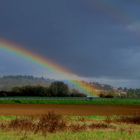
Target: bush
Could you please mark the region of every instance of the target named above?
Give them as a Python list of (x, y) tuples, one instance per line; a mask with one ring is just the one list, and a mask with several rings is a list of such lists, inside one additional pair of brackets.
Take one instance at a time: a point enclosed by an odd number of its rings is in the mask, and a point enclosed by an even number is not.
[(100, 93), (99, 96), (99, 97), (104, 98), (113, 98), (115, 97), (111, 94), (104, 94)]
[[(66, 123), (62, 116), (54, 113), (52, 112), (48, 112), (47, 114), (43, 115), (40, 117), (38, 122), (33, 121), (30, 117), (30, 119), (28, 118), (19, 119), (17, 118), (14, 120), (10, 121), (7, 128), (15, 130), (26, 131), (31, 131), (35, 133), (39, 133), (40, 132), (44, 135), (46, 135), (47, 132), (53, 133), (57, 131), (61, 131), (65, 129), (66, 127)], [(2, 125), (0, 125), (0, 128), (6, 128), (6, 126)]]
[(51, 132), (53, 132), (65, 130), (63, 129), (66, 127), (66, 123), (61, 115), (57, 114), (56, 114), (53, 112), (48, 112), (48, 114), (44, 115), (43, 115), (40, 117), (39, 122), (37, 125), (37, 131), (40, 131), (45, 132), (45, 131), (53, 133)]
[(138, 115), (134, 115), (136, 116), (122, 116), (116, 119), (117, 122), (129, 123), (134, 124), (140, 124), (140, 116)]

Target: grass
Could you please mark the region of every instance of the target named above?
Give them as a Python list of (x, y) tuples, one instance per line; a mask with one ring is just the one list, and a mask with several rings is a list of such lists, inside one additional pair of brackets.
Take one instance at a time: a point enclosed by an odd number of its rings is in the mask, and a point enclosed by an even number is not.
[[(78, 116), (76, 117), (72, 116), (73, 119), (77, 121), (74, 122), (66, 118), (71, 116), (63, 116), (52, 112), (48, 112), (47, 114), (34, 117), (24, 116), (13, 118), (15, 116), (8, 116), (3, 118), (6, 119), (10, 119), (6, 122), (4, 121), (0, 121), (0, 140), (53, 140), (72, 140), (70, 139), (77, 140), (129, 140), (139, 140), (140, 138), (140, 128), (139, 123), (140, 117), (138, 116), (134, 116), (132, 117), (126, 116), (122, 118), (122, 116), (118, 117), (118, 119), (113, 116), (110, 120), (110, 122), (106, 121), (107, 117), (101, 118), (97, 116), (96, 117), (92, 116), (86, 117), (83, 116), (84, 120), (81, 124), (82, 119)], [(124, 120), (128, 120), (125, 123)], [(90, 118), (90, 122), (89, 124), (89, 120)]]
[(130, 136), (129, 135), (127, 132), (124, 132), (123, 134), (120, 132), (111, 132), (99, 131), (95, 131), (93, 132), (79, 132), (74, 134), (72, 133), (63, 133), (52, 135), (48, 135), (47, 139), (48, 138), (50, 140), (61, 140), (59, 139), (64, 140), (94, 140), (92, 139), (97, 140), (119, 140), (118, 138), (122, 138), (120, 140), (122, 139), (123, 140), (139, 140), (140, 138), (140, 137), (139, 133), (136, 133)]
[(84, 118), (87, 120), (96, 120), (100, 121), (105, 119), (107, 117), (103, 116), (85, 116)]
[(71, 132), (60, 132), (52, 134), (51, 133), (46, 135), (45, 137), (39, 134), (27, 133), (8, 132), (0, 132), (0, 140), (47, 140), (45, 139), (50, 140), (94, 140), (92, 139), (97, 140), (138, 140), (140, 139), (140, 135), (139, 132), (133, 132), (133, 134), (131, 134), (128, 132), (122, 132), (121, 130), (117, 131), (99, 131), (95, 130), (94, 132), (79, 132), (75, 133)]
[(38, 99), (33, 100), (19, 99), (18, 98), (15, 100), (16, 99), (12, 100), (0, 100), (0, 104), (76, 104), (91, 105), (89, 104), (94, 105), (140, 105), (140, 99), (117, 99), (119, 98), (108, 99), (100, 98), (87, 101), (89, 100), (36, 100)]
[(80, 122), (84, 121), (83, 122), (86, 120), (87, 121), (102, 121), (106, 119), (106, 116), (66, 116), (67, 119), (71, 121), (82, 121)]
[(0, 116), (0, 121), (9, 121), (17, 119), (16, 118), (16, 116)]

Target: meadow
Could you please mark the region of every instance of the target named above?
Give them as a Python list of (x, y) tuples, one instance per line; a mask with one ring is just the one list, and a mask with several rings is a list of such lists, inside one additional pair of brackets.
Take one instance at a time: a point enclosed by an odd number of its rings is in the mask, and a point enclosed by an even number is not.
[(64, 116), (51, 112), (47, 113), (48, 114), (37, 116), (6, 116), (0, 117), (0, 139), (3, 140), (72, 140), (70, 139), (77, 140), (130, 140), (139, 140), (140, 138), (140, 116), (124, 116), (126, 117), (118, 116), (110, 116), (112, 117), (104, 116)]
[(140, 105), (140, 99), (136, 99), (122, 98), (123, 99), (119, 98), (97, 98), (90, 100), (82, 99), (84, 100), (79, 100), (75, 99), (71, 100), (63, 98), (62, 99), (60, 98), (56, 99), (55, 97), (55, 99), (53, 98), (48, 100), (47, 98), (43, 98), (43, 97), (38, 99), (38, 97), (27, 97), (29, 98), (23, 97), (24, 98), (20, 97), (9, 98), (11, 97), (7, 98), (0, 98), (0, 104), (60, 104), (69, 105), (67, 104), (72, 105), (72, 104), (77, 105), (75, 104), (84, 105)]
[(15, 97), (13, 98), (4, 98), (6, 99), (1, 98), (0, 103), (0, 140), (72, 140), (70, 139), (77, 140), (140, 140), (140, 99), (125, 99), (113, 98), (109, 99), (101, 98), (97, 98), (90, 100), (68, 100), (70, 99), (49, 100), (41, 98), (37, 99), (36, 97), (32, 98), (28, 98), (24, 97), (24, 98)]
[(96, 130), (93, 132), (80, 132), (74, 133), (68, 132), (64, 132), (52, 134), (47, 134), (47, 136), (45, 137), (41, 135), (37, 134), (29, 133), (28, 134), (26, 133), (19, 134), (19, 132), (1, 132), (0, 133), (1, 140), (94, 140), (92, 139), (97, 140), (138, 140), (140, 139), (140, 135), (139, 132), (135, 132), (132, 134), (131, 135), (127, 132), (122, 132), (121, 130), (116, 132), (109, 131), (111, 132), (97, 131)]

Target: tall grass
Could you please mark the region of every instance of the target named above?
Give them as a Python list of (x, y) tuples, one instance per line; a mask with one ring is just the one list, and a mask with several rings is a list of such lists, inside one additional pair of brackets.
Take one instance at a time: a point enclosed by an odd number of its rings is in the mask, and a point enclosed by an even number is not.
[(106, 131), (102, 130), (102, 131), (95, 130), (94, 132), (89, 131), (85, 132), (79, 132), (75, 133), (71, 132), (60, 132), (47, 134), (45, 137), (39, 134), (27, 133), (4, 132), (0, 132), (0, 139), (3, 140), (140, 140), (140, 135), (137, 131), (130, 134), (126, 131), (123, 132), (123, 134), (120, 130), (118, 131)]
[(140, 115), (135, 115), (131, 116), (116, 116), (110, 117), (112, 116), (108, 116), (104, 119), (104, 123), (105, 122), (108, 124), (115, 123), (119, 123), (132, 124), (140, 125)]
[[(112, 118), (108, 117), (104, 120), (92, 121), (89, 123), (86, 122), (86, 118), (82, 119), (81, 118), (74, 122), (68, 121), (67, 118), (61, 115), (57, 114), (53, 112), (48, 112), (48, 113), (44, 115), (40, 115), (39, 117), (17, 117), (6, 122), (0, 122), (0, 139), (11, 140), (17, 139), (22, 140), (46, 140), (44, 139), (53, 140), (83, 140), (93, 140), (93, 138), (96, 140), (126, 140), (139, 140), (140, 136), (139, 131), (134, 129), (133, 125), (132, 125), (130, 129), (125, 127), (123, 127), (125, 122), (127, 126), (127, 124), (138, 124), (139, 127), (140, 118), (139, 116), (123, 117), (114, 117)], [(120, 123), (120, 122), (123, 124), (119, 124), (119, 127), (116, 126), (115, 122)]]
[(80, 121), (78, 121), (75, 123), (68, 122), (62, 115), (56, 114), (53, 112), (48, 112), (47, 114), (43, 115), (42, 115), (37, 119), (33, 119), (33, 117), (27, 117), (29, 118), (22, 117), (24, 118), (19, 118), (17, 117), (16, 119), (8, 121), (6, 124), (2, 123), (0, 123), (0, 129), (3, 130), (21, 131), (28, 132), (32, 132), (36, 134), (39, 133), (43, 133), (41, 134), (46, 135), (48, 133), (53, 133), (65, 131), (69, 131), (76, 132), (95, 129), (101, 129), (114, 128), (111, 125), (103, 122), (98, 123), (94, 123), (90, 124), (91, 125), (85, 123), (85, 124), (80, 123)]
[(140, 116), (136, 115), (134, 116), (121, 116), (115, 119), (117, 120), (114, 121), (125, 123), (132, 124), (136, 124), (140, 125)]

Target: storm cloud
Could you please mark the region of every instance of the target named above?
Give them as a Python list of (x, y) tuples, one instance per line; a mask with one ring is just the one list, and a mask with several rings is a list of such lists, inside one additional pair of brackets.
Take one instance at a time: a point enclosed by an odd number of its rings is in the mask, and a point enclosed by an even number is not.
[[(71, 70), (78, 75), (82, 77), (95, 78), (99, 79), (104, 77), (106, 82), (108, 79), (116, 80), (121, 79), (125, 79), (123, 83), (135, 81), (132, 86), (135, 85), (140, 86), (139, 82), (140, 78), (140, 35), (140, 2), (136, 0), (131, 1), (121, 0), (116, 1), (114, 0), (103, 0), (99, 2), (95, 0), (25, 0), (0, 0), (0, 38), (4, 38), (21, 44), (26, 48), (51, 59), (57, 63)], [(3, 71), (8, 74), (9, 73), (8, 62), (4, 57), (1, 61), (0, 74), (3, 74)], [(24, 73), (30, 73), (32, 72), (32, 65), (30, 70), (24, 69)], [(16, 62), (12, 71), (14, 72), (18, 66)], [(23, 72), (20, 68), (18, 73), (23, 73)], [(22, 65), (26, 65), (23, 61)], [(42, 70), (38, 70), (39, 73)], [(30, 67), (28, 63), (28, 67)]]

